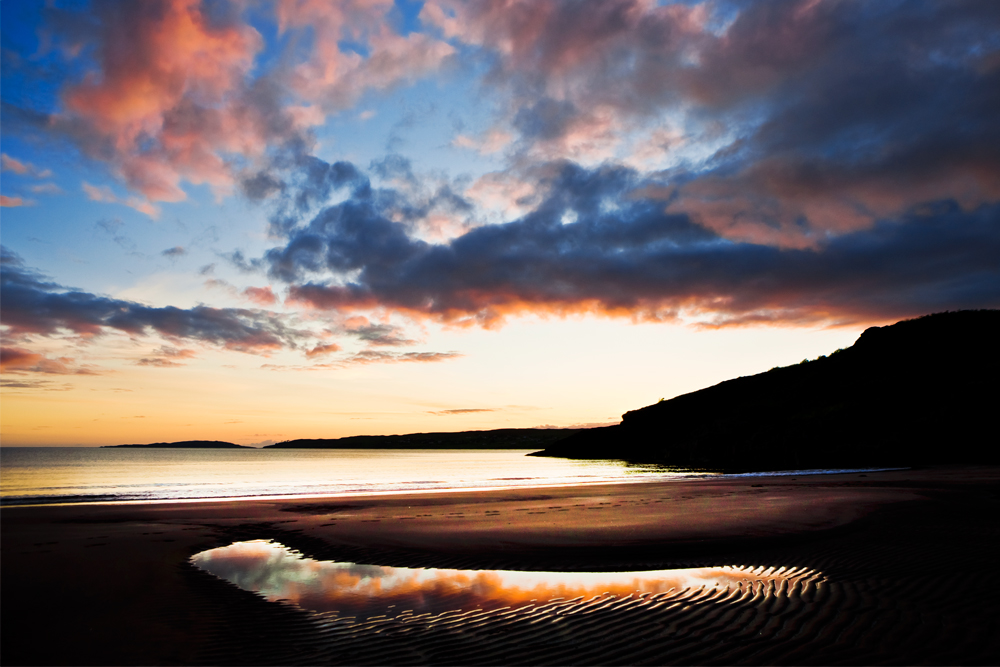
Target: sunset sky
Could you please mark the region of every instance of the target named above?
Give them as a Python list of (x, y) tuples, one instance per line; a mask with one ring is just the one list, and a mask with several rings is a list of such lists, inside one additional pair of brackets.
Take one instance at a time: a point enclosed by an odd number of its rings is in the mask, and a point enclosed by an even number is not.
[(302, 437), (616, 423), (622, 413), (688, 391), (849, 347), (864, 328), (946, 309), (1000, 307), (1000, 6), (996, 0), (597, 1), (569, 0), (361, 0), (70, 2), (2, 0), (2, 17), (2, 444), (7, 445), (93, 445), (208, 438), (255, 445)]

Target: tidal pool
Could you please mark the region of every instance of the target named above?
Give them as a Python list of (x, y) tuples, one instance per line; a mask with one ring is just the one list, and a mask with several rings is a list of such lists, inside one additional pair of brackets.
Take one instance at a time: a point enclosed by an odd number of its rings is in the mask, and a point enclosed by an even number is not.
[(270, 600), (288, 600), (308, 610), (360, 617), (408, 611), (416, 613), (437, 612), (453, 609), (495, 609), (562, 599), (590, 598), (602, 595), (658, 594), (681, 589), (734, 587), (764, 579), (781, 579), (784, 569), (764, 568), (719, 567), (625, 572), (536, 572), (493, 570), (467, 570), (393, 567), (311, 559), (274, 541), (253, 540), (201, 552), (190, 559), (194, 565), (245, 590), (257, 592)]

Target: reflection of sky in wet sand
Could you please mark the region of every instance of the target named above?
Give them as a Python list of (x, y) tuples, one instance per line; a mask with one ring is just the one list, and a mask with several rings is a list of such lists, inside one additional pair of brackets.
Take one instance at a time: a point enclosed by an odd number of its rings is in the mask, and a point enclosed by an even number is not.
[(536, 572), (400, 568), (308, 559), (280, 544), (259, 540), (238, 543), (200, 553), (191, 558), (195, 565), (246, 590), (258, 592), (271, 600), (286, 599), (313, 611), (335, 611), (354, 616), (384, 613), (392, 606), (397, 611), (436, 612), (448, 609), (493, 609), (555, 599), (589, 598), (606, 593), (623, 596), (638, 593), (654, 594), (687, 588), (723, 588), (767, 577), (768, 573), (754, 575), (746, 570), (722, 567), (630, 572)]

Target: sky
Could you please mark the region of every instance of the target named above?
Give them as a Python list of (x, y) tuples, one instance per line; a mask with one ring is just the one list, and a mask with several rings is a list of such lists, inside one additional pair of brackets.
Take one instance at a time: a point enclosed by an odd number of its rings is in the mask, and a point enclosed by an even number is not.
[(683, 0), (427, 0), (233, 0), (62, 1), (4, 0), (0, 5), (2, 88), (0, 200), (2, 373), (0, 433), (4, 445), (94, 445), (210, 438), (258, 446), (291, 438), (617, 423), (622, 413), (672, 396), (849, 347), (865, 328), (938, 311), (1000, 307), (1000, 4), (992, 0)]

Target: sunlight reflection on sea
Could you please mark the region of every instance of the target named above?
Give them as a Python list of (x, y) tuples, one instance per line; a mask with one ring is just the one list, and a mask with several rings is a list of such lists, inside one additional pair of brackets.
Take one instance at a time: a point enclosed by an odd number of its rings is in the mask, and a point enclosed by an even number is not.
[(339, 450), (16, 448), (0, 448), (0, 496), (4, 505), (20, 504), (237, 498), (384, 493), (411, 491), (521, 487), (546, 485), (672, 479), (699, 474), (650, 465), (638, 465), (617, 461), (588, 461), (524, 456), (532, 450), (393, 450), (343, 449)]

